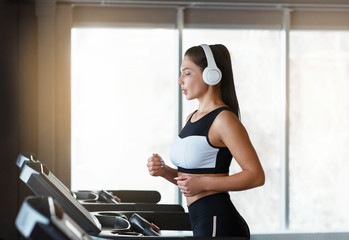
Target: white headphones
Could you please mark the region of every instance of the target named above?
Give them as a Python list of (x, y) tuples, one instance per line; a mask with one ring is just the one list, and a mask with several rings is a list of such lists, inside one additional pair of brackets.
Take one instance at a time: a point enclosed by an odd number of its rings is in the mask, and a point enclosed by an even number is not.
[(205, 44), (201, 44), (203, 45), (200, 45), (203, 49), (205, 53), (207, 61), (208, 66), (204, 69), (203, 74), (203, 79), (206, 84), (211, 85), (215, 85), (219, 83), (222, 77), (222, 74), (220, 70), (217, 66), (215, 62), (213, 54), (209, 46)]

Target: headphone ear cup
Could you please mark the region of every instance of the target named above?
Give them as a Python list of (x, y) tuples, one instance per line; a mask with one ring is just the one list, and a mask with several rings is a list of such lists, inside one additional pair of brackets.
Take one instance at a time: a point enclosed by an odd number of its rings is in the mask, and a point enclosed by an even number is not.
[(222, 77), (222, 74), (219, 68), (210, 68), (208, 67), (204, 69), (203, 74), (203, 79), (206, 84), (211, 85), (217, 85), (220, 81)]
[(203, 74), (203, 79), (206, 84), (210, 85), (214, 85), (218, 84), (221, 80), (222, 76), (222, 74), (220, 70), (217, 66), (211, 49), (207, 44), (203, 44), (201, 45), (200, 45), (204, 51), (207, 61), (207, 67), (204, 69)]

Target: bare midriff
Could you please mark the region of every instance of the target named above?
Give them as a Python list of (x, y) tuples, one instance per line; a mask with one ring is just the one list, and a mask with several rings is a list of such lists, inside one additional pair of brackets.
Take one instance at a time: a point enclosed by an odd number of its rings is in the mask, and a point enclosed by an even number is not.
[[(203, 197), (217, 193), (220, 193), (217, 191), (203, 191), (196, 195), (190, 197), (186, 197), (187, 205), (188, 206), (199, 199)], [(185, 175), (202, 176), (219, 177), (227, 176), (229, 174), (191, 174), (178, 172), (178, 176)]]

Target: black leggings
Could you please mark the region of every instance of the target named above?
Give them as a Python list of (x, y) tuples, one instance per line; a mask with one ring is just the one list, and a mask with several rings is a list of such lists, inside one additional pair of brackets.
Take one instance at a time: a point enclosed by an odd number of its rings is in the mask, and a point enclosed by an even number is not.
[(199, 199), (193, 203), (188, 207), (190, 219), (194, 236), (211, 237), (219, 236), (224, 237), (230, 236), (243, 237), (250, 240), (250, 233), (248, 225), (236, 209), (233, 204), (228, 193), (219, 193), (215, 194), (209, 195)]

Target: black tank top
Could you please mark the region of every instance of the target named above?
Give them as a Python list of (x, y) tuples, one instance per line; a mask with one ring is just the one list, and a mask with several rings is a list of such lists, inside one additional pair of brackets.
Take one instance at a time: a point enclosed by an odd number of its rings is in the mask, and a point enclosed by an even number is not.
[(173, 142), (170, 152), (170, 158), (173, 164), (178, 167), (179, 172), (194, 174), (207, 174), (228, 173), (232, 158), (232, 155), (227, 147), (216, 147), (211, 145), (208, 139), (208, 132), (213, 122), (219, 113), (225, 110), (232, 111), (229, 107), (220, 107), (207, 114), (195, 122), (191, 122), (193, 114), (192, 115), (180, 133)]

